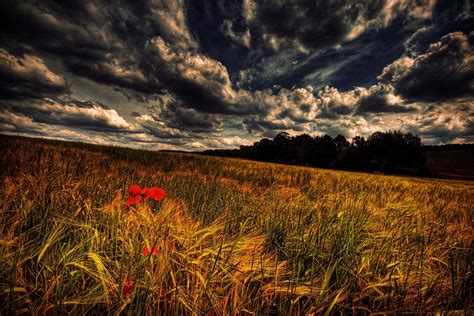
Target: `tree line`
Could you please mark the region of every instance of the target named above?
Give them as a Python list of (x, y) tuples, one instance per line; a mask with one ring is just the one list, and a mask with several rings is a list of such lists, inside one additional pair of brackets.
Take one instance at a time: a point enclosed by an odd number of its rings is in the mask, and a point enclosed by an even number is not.
[(201, 153), (206, 155), (241, 158), (268, 162), (325, 168), (331, 168), (348, 170), (375, 171), (387, 173), (422, 174), (426, 173), (426, 157), (422, 143), (419, 137), (410, 133), (403, 133), (399, 131), (390, 131), (386, 132), (375, 132), (367, 138), (357, 136), (348, 141), (342, 134), (333, 138), (329, 135), (319, 136), (311, 136), (307, 134), (292, 136), (285, 132), (281, 132), (272, 139), (264, 138), (249, 146), (242, 145), (239, 149), (228, 149), (206, 150)]

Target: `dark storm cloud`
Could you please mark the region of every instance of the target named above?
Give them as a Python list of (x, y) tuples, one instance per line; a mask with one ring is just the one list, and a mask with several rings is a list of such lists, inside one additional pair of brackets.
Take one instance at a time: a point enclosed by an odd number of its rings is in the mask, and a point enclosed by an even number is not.
[[(205, 114), (200, 114), (193, 109), (185, 108), (177, 108), (173, 109), (168, 109), (167, 112), (150, 115), (140, 115), (136, 116), (136, 120), (144, 130), (155, 138), (152, 142), (158, 141), (167, 145), (180, 147), (189, 150), (201, 150), (207, 148), (228, 148), (237, 147), (242, 144), (249, 144), (249, 141), (239, 136), (233, 135), (225, 136), (222, 134), (224, 125), (221, 119)], [(128, 137), (135, 138), (132, 133)], [(143, 139), (139, 136), (138, 140)], [(173, 120), (169, 121), (170, 117)]]
[[(89, 78), (99, 83), (120, 87), (150, 96), (169, 92), (179, 97), (183, 105), (211, 113), (246, 113), (253, 110), (236, 103), (235, 96), (226, 67), (217, 61), (200, 54), (198, 50), (199, 45), (188, 28), (186, 21), (186, 12), (183, 1), (167, 1), (143, 1), (137, 4), (133, 1), (112, 1), (112, 5), (107, 5), (94, 1), (77, 1), (66, 4), (60, 1), (46, 1), (40, 4), (32, 1), (21, 2), (13, 1), (2, 2), (0, 24), (5, 31), (0, 38), (0, 45), (10, 46), (15, 50), (21, 50), (30, 47), (59, 57), (68, 71), (78, 76)], [(133, 92), (123, 90), (127, 96), (134, 96)]]
[(10, 133), (15, 133), (34, 134), (40, 136), (48, 136), (47, 130), (43, 130), (36, 121), (35, 123), (31, 118), (8, 111), (4, 109), (5, 110), (0, 110), (0, 131)]
[[(28, 116), (21, 113), (16, 113), (5, 109), (0, 111), (0, 129), (3, 133), (16, 135), (21, 134), (36, 137), (40, 137), (83, 142), (98, 144), (109, 145), (131, 146), (137, 148), (146, 148), (150, 149), (150, 146), (155, 146), (162, 143), (160, 140), (148, 134), (142, 133), (125, 133), (101, 128), (99, 129), (82, 129), (83, 124), (80, 124), (77, 129), (69, 125), (41, 123)], [(160, 146), (162, 148), (168, 148), (166, 145)]]
[[(64, 61), (64, 65), (75, 74), (84, 77), (91, 79), (97, 82), (129, 89), (136, 92), (148, 94), (158, 93), (162, 93), (164, 88), (157, 79), (149, 79), (137, 66), (123, 64), (117, 59), (104, 60), (98, 61), (86, 61), (76, 58), (71, 58)], [(130, 92), (128, 95), (132, 95)]]
[(392, 92), (392, 87), (381, 84), (378, 84), (368, 89), (368, 94), (360, 97), (356, 104), (355, 114), (360, 115), (371, 113), (396, 113), (413, 112), (417, 110), (416, 108), (408, 107), (395, 103), (390, 103), (389, 97)]
[(180, 107), (177, 107), (173, 109), (164, 113), (161, 118), (162, 120), (171, 122), (168, 126), (181, 130), (185, 130), (191, 131), (195, 133), (202, 133), (215, 132), (222, 131), (223, 124), (221, 119), (220, 119), (215, 116), (200, 113), (193, 109)]
[(191, 108), (203, 113), (231, 115), (248, 115), (261, 113), (265, 111), (263, 104), (257, 101), (252, 91), (242, 90), (236, 90), (230, 78), (227, 68), (220, 62), (204, 55), (172, 46), (160, 37), (153, 37), (146, 45), (151, 73), (161, 79), (168, 92), (175, 96), (182, 106)]
[[(338, 131), (348, 136), (363, 135), (381, 129), (409, 126), (430, 138), (456, 139), (472, 132), (468, 121), (460, 113), (473, 111), (470, 106), (461, 111), (448, 108), (445, 101), (472, 102), (472, 37), (463, 26), (469, 17), (464, 4), (448, 11), (449, 1), (422, 0), (318, 1), (242, 1), (195, 2), (160, 0), (111, 0), (106, 3), (92, 0), (31, 0), (19, 1), (5, 0), (0, 2), (0, 92), (2, 111), (2, 131), (47, 135), (67, 134), (69, 139), (82, 139), (108, 143), (164, 144), (170, 148), (196, 148), (236, 146), (256, 137), (273, 135), (279, 131), (317, 133)], [(440, 118), (454, 114), (456, 119), (440, 121), (427, 108), (432, 106)], [(113, 98), (100, 98), (102, 94), (114, 94)], [(108, 106), (92, 100), (102, 100)]]
[(411, 35), (405, 40), (404, 44), (406, 51), (406, 55), (412, 57), (420, 54), (426, 51), (430, 44), (437, 41), (444, 35), (454, 32), (461, 32), (468, 34), (474, 27), (474, 14), (472, 5), (467, 1), (438, 0), (434, 9), (431, 23), (427, 23), (415, 28)]
[(417, 101), (441, 101), (474, 94), (474, 66), (473, 53), (474, 31), (468, 35), (461, 32), (454, 32), (444, 36), (437, 42), (430, 45), (426, 52), (413, 58), (404, 56), (387, 66), (384, 70), (379, 79), (386, 82), (391, 82), (394, 86), (397, 93), (406, 98)]
[(183, 106), (174, 96), (162, 96), (159, 103), (148, 109), (148, 114), (144, 114), (136, 112), (132, 113), (135, 120), (140, 126), (150, 134), (163, 140), (176, 142), (180, 139), (193, 139), (205, 137), (210, 134), (215, 134), (223, 131), (223, 118), (217, 115), (200, 112), (192, 108)]
[(166, 144), (176, 146), (184, 146), (189, 143), (194, 142), (200, 142), (207, 143), (213, 140), (217, 136), (220, 134), (205, 133), (207, 134), (200, 133), (196, 133), (191, 131), (185, 131), (165, 126), (159, 121), (152, 117), (147, 116), (143, 116), (139, 118), (139, 120), (141, 125), (145, 130), (147, 134), (152, 136), (152, 141), (155, 142), (165, 143)]
[[(143, 75), (139, 76), (132, 59), (128, 57), (124, 60), (114, 55), (124, 55), (125, 44), (112, 30), (108, 17), (107, 10), (94, 1), (71, 1), (67, 2), (59, 1), (45, 1), (40, 3), (33, 1), (11, 1), (7, 0), (0, 3), (0, 28), (2, 29), (1, 44), (14, 50), (35, 49), (59, 56), (64, 62), (67, 68), (74, 73), (108, 84), (114, 84), (127, 88), (134, 87), (138, 89), (144, 85)], [(138, 79), (137, 83), (133, 85), (133, 79)]]
[(147, 43), (147, 48), (150, 53), (152, 71), (166, 83), (167, 88), (191, 106), (198, 108), (203, 111), (213, 113), (225, 113), (239, 111), (237, 109), (232, 108), (233, 99), (236, 97), (226, 68), (219, 62), (201, 55), (179, 49), (171, 46), (160, 37), (155, 37)]
[(46, 99), (36, 100), (25, 102), (21, 101), (1, 102), (0, 104), (9, 112), (11, 117), (20, 116), (25, 120), (43, 124), (58, 125), (86, 130), (107, 132), (124, 133), (135, 133), (140, 132), (139, 126), (129, 123), (113, 109), (107, 108), (102, 105), (88, 101), (56, 99), (56, 100), (45, 98)]
[(342, 115), (349, 115), (353, 110), (354, 102), (353, 100), (354, 96), (344, 93), (339, 92), (337, 88), (327, 86), (318, 92), (318, 97), (321, 101), (321, 105), (320, 112), (317, 116), (318, 118), (329, 119), (336, 119)]
[[(300, 86), (312, 84), (318, 89), (330, 85), (346, 90), (358, 85), (368, 86), (376, 83), (376, 77), (385, 66), (403, 53), (404, 49), (403, 42), (418, 28), (429, 23), (436, 1), (378, 1), (382, 8), (373, 18), (366, 20), (361, 13), (370, 10), (370, 1), (321, 1), (312, 2), (298, 1), (272, 1), (270, 9), (265, 8), (266, 2), (256, 1), (244, 1), (243, 14), (250, 24), (251, 48), (250, 53), (230, 51), (239, 56), (238, 60), (252, 61), (250, 66), (244, 62), (241, 67), (249, 68), (237, 73), (243, 75), (239, 82), (242, 87), (254, 89), (265, 89), (277, 84), (289, 89), (296, 84)], [(267, 22), (272, 26), (288, 28), (289, 37), (268, 31), (266, 25), (258, 17), (258, 13), (261, 9), (263, 14), (280, 9), (283, 17)], [(335, 17), (334, 22), (341, 26), (342, 31), (345, 24), (350, 26), (338, 36), (324, 28), (319, 28), (320, 24)], [(312, 46), (310, 41), (305, 45), (298, 37), (300, 33), (312, 33), (318, 38)], [(321, 6), (319, 13), (326, 15), (320, 20), (310, 14), (311, 8)], [(235, 71), (230, 70), (231, 79), (235, 76)], [(355, 19), (353, 24), (343, 22)], [(303, 28), (306, 24), (314, 27)], [(355, 14), (361, 14), (357, 19)]]
[[(263, 132), (276, 130), (278, 131), (282, 130), (286, 130), (289, 128), (286, 124), (278, 122), (272, 122), (267, 120), (261, 119), (262, 120), (249, 119), (245, 119), (244, 118), (243, 123), (246, 127), (248, 129), (249, 133), (256, 132)], [(272, 135), (274, 134), (272, 131)]]
[(411, 112), (416, 111), (416, 109), (404, 107), (402, 106), (389, 104), (388, 101), (387, 96), (383, 94), (373, 94), (361, 99), (357, 106), (356, 114), (361, 115), (368, 113), (396, 113)]
[[(176, 135), (189, 132), (196, 133), (205, 133), (218, 132), (222, 131), (223, 126), (222, 119), (210, 114), (198, 112), (194, 109), (184, 107), (175, 105), (172, 105), (160, 110), (157, 114), (149, 115), (141, 115), (137, 116), (137, 121), (143, 126), (151, 131), (157, 136), (168, 134), (172, 137), (176, 137)], [(178, 134), (177, 131), (183, 132)], [(171, 133), (167, 133), (170, 131), (174, 131)]]
[(0, 94), (3, 98), (12, 99), (16, 99), (37, 98), (47, 96), (52, 96), (64, 93), (68, 91), (68, 85), (65, 79), (61, 76), (51, 71), (47, 66), (42, 59), (36, 56), (27, 54), (15, 56), (0, 48)]
[(267, 130), (283, 130), (304, 131), (308, 129), (319, 113), (321, 101), (314, 94), (312, 87), (309, 86), (305, 88), (289, 89), (282, 89), (276, 92), (269, 89), (255, 92), (247, 96), (251, 103), (260, 104), (262, 111), (245, 116), (242, 122), (243, 126), (251, 133), (255, 131), (263, 133)]
[(317, 93), (321, 101), (321, 107), (317, 118), (330, 119), (336, 119), (341, 116), (354, 115), (364, 115), (382, 113), (402, 113), (413, 112), (417, 110), (415, 107), (404, 105), (402, 99), (395, 95), (391, 85), (379, 83), (368, 88), (358, 87), (348, 91), (342, 92), (333, 87), (326, 87)]
[(40, 3), (35, 1), (11, 1), (7, 0), (0, 3), (0, 27), (2, 31), (0, 38), (0, 45), (15, 50), (35, 49), (58, 56), (69, 71), (79, 76), (85, 77), (108, 85), (112, 85), (144, 93), (160, 93), (162, 88), (158, 79), (147, 74), (143, 68), (147, 62), (143, 55), (145, 42), (160, 31), (163, 37), (180, 44), (190, 48), (196, 46), (185, 28), (183, 13), (180, 9), (181, 1), (166, 2), (152, 1), (113, 1), (108, 5), (95, 1), (45, 1)]
[(327, 0), (323, 1), (246, 1), (244, 15), (254, 28), (260, 31), (264, 40), (276, 50), (282, 40), (287, 41), (310, 48), (319, 48), (333, 46), (345, 40), (355, 38), (367, 29), (381, 27), (387, 24), (401, 13), (418, 18), (426, 18), (430, 16), (435, 1), (430, 0), (422, 1), (385, 1), (381, 0), (359, 1), (350, 0), (340, 1)]
[(408, 130), (421, 136), (426, 142), (433, 143), (449, 143), (454, 141), (461, 142), (474, 142), (474, 101), (462, 101), (457, 104), (446, 103), (441, 106), (430, 106), (416, 116), (414, 121), (408, 124)]
[(251, 38), (250, 32), (248, 28), (243, 32), (239, 33), (234, 30), (233, 22), (229, 20), (224, 20), (223, 24), (221, 25), (221, 29), (222, 33), (233, 41), (245, 47), (250, 48), (250, 44)]
[(262, 32), (270, 35), (266, 37), (267, 42), (271, 45), (277, 46), (280, 39), (292, 41), (299, 41), (302, 45), (313, 48), (318, 48), (332, 46), (338, 43), (347, 37), (356, 23), (359, 17), (363, 19), (376, 17), (383, 9), (383, 3), (379, 1), (372, 1), (357, 7), (353, 5), (340, 5), (326, 1), (319, 2), (307, 1), (263, 1), (252, 3), (248, 8), (249, 20), (254, 21), (263, 27)]

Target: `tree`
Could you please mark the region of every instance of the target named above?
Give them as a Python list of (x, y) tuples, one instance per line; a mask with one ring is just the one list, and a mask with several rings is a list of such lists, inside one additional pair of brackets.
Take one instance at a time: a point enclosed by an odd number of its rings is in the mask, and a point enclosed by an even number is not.
[(422, 171), (425, 167), (425, 157), (420, 138), (410, 133), (403, 133), (399, 131), (390, 131), (386, 132), (375, 132), (366, 139), (360, 136), (355, 137), (349, 142), (343, 135), (338, 135), (334, 139), (329, 135), (311, 137), (308, 133), (292, 137), (287, 132), (281, 132), (272, 139), (265, 138), (255, 143), (251, 146), (240, 146), (240, 149), (206, 151), (205, 154), (233, 157), (239, 157), (264, 161), (329, 168), (333, 167), (351, 170), (379, 171), (391, 173), (414, 173)]
[(321, 136), (323, 137), (317, 136), (314, 138), (315, 142), (314, 150), (313, 151), (315, 156), (314, 158), (315, 160), (314, 165), (320, 167), (327, 167), (331, 166), (337, 155), (336, 144), (331, 136), (327, 135)]
[(419, 169), (425, 162), (424, 154), (421, 146), (421, 142), (420, 138), (410, 133), (405, 134), (400, 131), (389, 131), (387, 132), (374, 132), (367, 140), (367, 147), (371, 154), (377, 157), (378, 169), (385, 172), (400, 172), (405, 169)]
[(259, 160), (271, 162), (275, 161), (276, 158), (278, 153), (278, 148), (277, 148), (272, 140), (265, 138), (260, 141), (255, 143), (254, 145), (256, 148), (256, 156), (257, 160)]
[(289, 143), (290, 143), (292, 139), (290, 135), (286, 132), (281, 132), (275, 136), (273, 140), (274, 145), (277, 151), (277, 152), (274, 158), (274, 161), (282, 163), (288, 163), (288, 162), (291, 158), (288, 151)]
[(350, 147), (350, 144), (345, 137), (339, 134), (334, 139), (338, 153), (340, 153)]

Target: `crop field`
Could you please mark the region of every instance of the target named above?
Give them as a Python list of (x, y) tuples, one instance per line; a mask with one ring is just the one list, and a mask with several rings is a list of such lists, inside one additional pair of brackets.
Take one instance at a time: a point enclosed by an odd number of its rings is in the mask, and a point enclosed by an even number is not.
[(0, 136), (1, 195), (0, 200), (0, 314), (70, 314), (181, 315), (258, 315), (343, 314), (468, 311), (474, 309), (473, 260), (474, 182), (403, 177), (307, 168), (179, 153), (153, 152)]

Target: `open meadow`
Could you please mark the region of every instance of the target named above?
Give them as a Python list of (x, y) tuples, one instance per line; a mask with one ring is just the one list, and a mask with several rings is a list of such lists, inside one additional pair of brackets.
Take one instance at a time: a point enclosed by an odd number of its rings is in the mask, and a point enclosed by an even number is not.
[[(281, 315), (385, 312), (389, 313), (458, 311), (472, 309), (474, 292), (473, 259), (474, 182), (403, 177), (298, 167), (181, 153), (154, 152), (1, 136), (0, 172), (1, 176), (0, 223), (0, 314), (106, 313), (136, 315), (140, 314)], [(130, 207), (125, 203), (130, 196), (129, 187), (133, 185), (163, 188), (167, 193), (163, 198), (142, 200)]]

